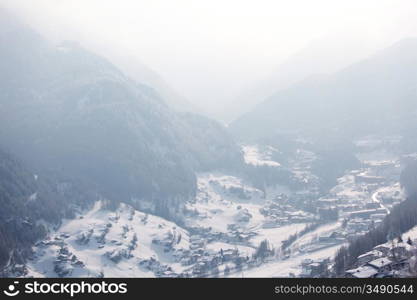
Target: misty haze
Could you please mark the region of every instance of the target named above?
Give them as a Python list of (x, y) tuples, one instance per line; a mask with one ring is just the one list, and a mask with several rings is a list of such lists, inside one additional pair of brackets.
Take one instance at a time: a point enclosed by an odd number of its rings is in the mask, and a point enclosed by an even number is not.
[(417, 277), (417, 2), (409, 0), (315, 1), (232, 0), (228, 1), (98, 0), (0, 0), (0, 277), (96, 277), (145, 277), (196, 278), (257, 277), (384, 278)]

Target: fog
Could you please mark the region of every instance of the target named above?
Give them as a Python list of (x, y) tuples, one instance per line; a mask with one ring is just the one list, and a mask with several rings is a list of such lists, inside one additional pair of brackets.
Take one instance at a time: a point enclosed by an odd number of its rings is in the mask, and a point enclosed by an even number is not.
[[(417, 8), (415, 0), (319, 1), (283, 1), (111, 0), (0, 0), (0, 277), (15, 278), (100, 278), (141, 277), (189, 278), (234, 277), (395, 278), (416, 277), (417, 271)], [(20, 291), (12, 285), (7, 289), (15, 295)]]
[[(341, 1), (322, 0), (314, 1), (302, 0), (294, 1), (260, 0), (221, 0), (203, 1), (187, 0), (165, 1), (160, 0), (144, 1), (126, 0), (122, 1), (98, 0), (39, 0), (35, 1), (19, 0), (1, 0), (0, 5), (12, 10), (44, 35), (57, 42), (61, 40), (75, 40), (84, 46), (107, 56), (126, 56), (154, 70), (179, 94), (206, 113), (220, 119), (229, 119), (224, 109), (234, 110), (243, 96), (274, 77), (285, 77), (282, 73), (290, 68), (299, 72), (287, 83), (283, 83), (281, 89), (292, 82), (316, 73), (332, 72), (406, 37), (417, 36), (417, 6), (414, 0), (393, 1), (389, 0)], [(252, 103), (264, 100), (254, 98)], [(284, 64), (286, 68), (279, 68)]]

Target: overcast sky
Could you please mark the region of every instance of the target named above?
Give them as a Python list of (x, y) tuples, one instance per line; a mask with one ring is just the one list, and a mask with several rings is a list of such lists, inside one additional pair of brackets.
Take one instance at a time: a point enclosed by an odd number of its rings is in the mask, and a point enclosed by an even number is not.
[(358, 37), (357, 49), (361, 50), (363, 40), (367, 40), (367, 47), (363, 51), (364, 57), (371, 51), (388, 45), (403, 37), (417, 36), (417, 0), (349, 0), (344, 1), (326, 0), (208, 0), (61, 0), (0, 0), (3, 5), (17, 9), (32, 24), (49, 36), (58, 39), (76, 39), (82, 44), (95, 44), (110, 44), (135, 54), (143, 63), (156, 71), (171, 85), (193, 102), (209, 108), (213, 103), (217, 104), (234, 97), (247, 87), (266, 77), (293, 54), (306, 47), (314, 40), (322, 40), (324, 46), (328, 43), (342, 43), (344, 36)]

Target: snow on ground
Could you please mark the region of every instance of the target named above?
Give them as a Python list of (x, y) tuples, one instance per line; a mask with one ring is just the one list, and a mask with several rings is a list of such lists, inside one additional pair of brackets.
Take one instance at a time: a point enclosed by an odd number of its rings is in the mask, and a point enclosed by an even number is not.
[(297, 249), (299, 247), (303, 245), (310, 244), (315, 241), (319, 237), (324, 235), (328, 235), (342, 226), (341, 222), (332, 222), (334, 223), (330, 223), (319, 226), (319, 227), (312, 231), (307, 233), (296, 240), (293, 244), (291, 248), (293, 249)]
[(271, 148), (267, 148), (267, 150), (262, 152), (257, 145), (246, 145), (242, 147), (242, 148), (244, 155), (244, 159), (247, 164), (251, 164), (257, 166), (267, 166), (278, 167), (281, 165), (278, 162), (271, 160), (271, 152), (275, 150), (276, 149)]
[(410, 237), (411, 240), (413, 241), (417, 240), (417, 226), (414, 227), (408, 231), (403, 234), (402, 236), (405, 241)]
[(380, 197), (387, 197), (399, 200), (404, 200), (405, 198), (405, 194), (399, 182), (396, 182), (391, 185), (378, 188), (372, 196), (372, 200), (375, 202), (380, 202)]
[[(92, 210), (76, 219), (64, 221), (59, 230), (51, 234), (51, 239), (46, 241), (47, 245), (37, 245), (34, 249), (36, 258), (28, 263), (29, 275), (37, 277), (58, 277), (54, 269), (54, 262), (57, 258), (59, 249), (64, 245), (68, 249), (69, 253), (75, 255), (78, 260), (84, 263), (85, 267), (75, 266), (69, 266), (72, 270), (71, 277), (96, 277), (102, 273), (107, 277), (153, 277), (154, 273), (139, 265), (139, 261), (153, 257), (164, 264), (169, 264), (176, 271), (180, 271), (181, 267), (179, 263), (176, 263), (171, 252), (165, 254), (161, 247), (152, 243), (153, 238), (160, 238), (169, 234), (179, 237), (175, 246), (176, 250), (189, 248), (189, 233), (175, 224), (159, 217), (137, 211), (126, 205), (122, 205), (115, 213), (101, 208), (101, 202), (97, 202)], [(129, 256), (123, 257), (136, 234), (137, 240), (137, 247), (131, 251)], [(108, 257), (119, 254), (123, 256), (117, 264)], [(105, 236), (104, 243), (98, 242), (106, 227), (109, 231)], [(84, 234), (87, 238), (89, 234), (88, 242), (79, 242)]]
[[(263, 199), (262, 198), (263, 193), (260, 190), (243, 183), (239, 178), (233, 176), (210, 174), (199, 174), (198, 179), (198, 191), (195, 203), (188, 203), (187, 208), (196, 212), (198, 215), (187, 218), (186, 224), (191, 227), (197, 226), (206, 228), (211, 227), (214, 231), (227, 232), (229, 224), (240, 223), (238, 224), (247, 228), (257, 226), (262, 223), (264, 216), (260, 214), (259, 210), (262, 206)], [(250, 214), (248, 222), (239, 222), (239, 216), (242, 215), (242, 211), (246, 211)]]
[(272, 244), (274, 248), (280, 248), (283, 241), (287, 239), (291, 235), (293, 235), (299, 232), (305, 228), (306, 224), (300, 223), (294, 223), (296, 224), (286, 225), (276, 228), (260, 228), (256, 230), (257, 236), (253, 237), (250, 241), (254, 246), (259, 246), (260, 242), (266, 239)]
[[(259, 210), (265, 202), (260, 191), (244, 183), (236, 177), (219, 174), (199, 174), (198, 179), (198, 194), (195, 203), (188, 204), (187, 208), (196, 212), (198, 217), (194, 215), (187, 218), (186, 222), (187, 226), (194, 226), (207, 228), (210, 227), (215, 231), (222, 232), (228, 232), (228, 224), (238, 224), (239, 227), (256, 234), (248, 242), (246, 246), (238, 245), (234, 245), (222, 242), (213, 242), (205, 246), (207, 250), (218, 251), (237, 247), (241, 253), (246, 253), (249, 257), (263, 240), (267, 239), (276, 249), (280, 249), (282, 242), (305, 228), (306, 223), (296, 223), (274, 228), (262, 228), (266, 220)], [(241, 199), (228, 191), (230, 187), (237, 187), (245, 190), (250, 191), (251, 199)], [(238, 212), (245, 210), (252, 216), (245, 222), (241, 222), (237, 221), (236, 216)], [(318, 229), (317, 233), (331, 230), (336, 225), (331, 225)], [(293, 268), (297, 269), (300, 267), (294, 264)]]
[(402, 137), (398, 135), (379, 136), (372, 135), (368, 136), (365, 136), (353, 142), (359, 148), (365, 151), (369, 152), (373, 150), (379, 151), (382, 148), (393, 145), (397, 145), (400, 141)]
[(373, 165), (377, 165), (383, 163), (391, 163), (394, 161), (396, 161), (397, 157), (396, 155), (386, 150), (382, 150), (378, 149), (378, 150), (370, 152), (360, 152), (356, 154), (356, 157), (361, 161), (368, 164)]
[(233, 245), (228, 243), (220, 242), (213, 242), (206, 245), (206, 250), (213, 253), (218, 253), (222, 250), (233, 249), (238, 249), (240, 253), (250, 257), (255, 251), (256, 250), (255, 248), (241, 245)]
[(337, 251), (342, 245), (338, 245), (319, 250), (314, 252), (294, 256), (288, 259), (267, 263), (257, 268), (245, 270), (244, 269), (243, 274), (231, 274), (230, 278), (231, 277), (241, 276), (250, 278), (257, 277), (263, 277), (267, 278), (274, 277), (289, 277), (291, 273), (298, 277), (302, 271), (301, 264), (304, 259), (320, 260), (334, 257)]
[[(236, 177), (209, 173), (210, 174), (199, 174), (198, 179), (198, 192), (195, 203), (188, 203), (187, 208), (195, 212), (199, 215), (186, 218), (186, 225), (192, 227), (196, 226), (206, 228), (211, 227), (214, 231), (223, 232), (228, 232), (228, 224), (236, 224), (240, 227), (258, 234), (250, 240), (250, 244), (256, 246), (263, 240), (267, 239), (278, 248), (281, 244), (281, 241), (285, 240), (291, 235), (303, 229), (306, 225), (303, 223), (288, 225), (276, 228), (263, 228), (262, 226), (266, 220), (264, 216), (259, 212), (266, 200), (262, 198), (263, 193), (259, 190), (246, 184)], [(243, 190), (248, 198), (241, 198), (234, 193), (230, 193), (230, 188)], [(276, 191), (282, 192), (286, 190), (282, 188), (270, 189), (275, 192), (267, 193), (273, 196)], [(247, 220), (240, 221), (240, 215), (250, 214)]]

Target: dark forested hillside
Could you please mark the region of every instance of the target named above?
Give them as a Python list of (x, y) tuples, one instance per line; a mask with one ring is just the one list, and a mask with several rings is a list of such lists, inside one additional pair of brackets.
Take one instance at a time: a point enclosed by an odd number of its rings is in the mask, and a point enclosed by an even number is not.
[(16, 261), (22, 260), (26, 255), (30, 245), (45, 235), (47, 228), (42, 224), (59, 224), (63, 217), (72, 217), (74, 213), (75, 209), (79, 209), (88, 205), (95, 200), (94, 194), (83, 189), (80, 183), (75, 184), (68, 181), (59, 182), (46, 179), (44, 176), (34, 174), (24, 165), (11, 155), (0, 150), (0, 263), (0, 268), (4, 266), (10, 258)]
[(409, 230), (417, 225), (417, 195), (415, 192), (417, 189), (417, 164), (412, 164), (403, 171), (401, 177), (401, 183), (409, 196), (406, 200), (394, 207), (390, 214), (386, 216), (382, 223), (377, 227), (371, 230), (366, 234), (351, 241), (347, 247), (342, 247), (338, 252), (335, 258), (335, 270), (338, 275), (343, 275), (345, 270), (354, 267), (358, 256), (370, 250), (377, 245), (385, 243), (390, 239), (401, 236), (401, 234)]
[(198, 116), (182, 115), (171, 110), (157, 92), (150, 87), (133, 81), (106, 60), (73, 43), (67, 42), (57, 46), (51, 44), (29, 28), (12, 19), (4, 18), (5, 25), (0, 31), (0, 106), (0, 145), (26, 162), (33, 170), (51, 172), (81, 180), (92, 187), (105, 197), (114, 201), (124, 201), (168, 217), (172, 217), (181, 213), (182, 203), (195, 195), (196, 184), (195, 171), (207, 170), (221, 165), (226, 168), (235, 166), (242, 161), (238, 146), (234, 144), (221, 125)]

